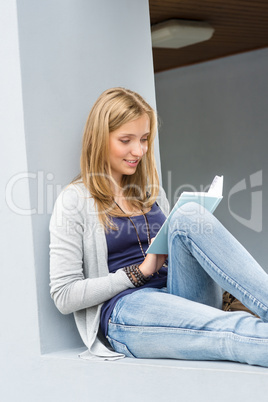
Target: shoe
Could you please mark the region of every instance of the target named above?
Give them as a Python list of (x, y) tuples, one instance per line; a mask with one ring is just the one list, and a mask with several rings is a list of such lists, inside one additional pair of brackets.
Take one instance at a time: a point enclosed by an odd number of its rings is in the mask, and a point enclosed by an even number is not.
[(232, 311), (230, 312), (237, 311), (244, 311), (249, 313), (259, 318), (258, 316), (251, 311), (245, 306), (236, 298), (231, 294), (229, 292), (225, 291), (223, 294), (223, 299), (222, 310), (225, 311)]

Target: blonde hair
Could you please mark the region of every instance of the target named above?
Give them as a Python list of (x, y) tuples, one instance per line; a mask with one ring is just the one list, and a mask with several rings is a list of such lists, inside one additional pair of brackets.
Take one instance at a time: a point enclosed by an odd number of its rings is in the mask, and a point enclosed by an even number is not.
[(111, 173), (111, 169), (109, 161), (109, 133), (116, 130), (126, 123), (137, 119), (145, 114), (149, 117), (150, 123), (150, 132), (148, 138), (148, 151), (142, 158), (137, 167), (136, 172), (132, 175), (124, 175), (122, 181), (123, 194), (133, 207), (141, 209), (151, 207), (155, 201), (159, 191), (159, 181), (155, 162), (153, 145), (157, 127), (157, 122), (156, 113), (146, 101), (137, 93), (127, 89), (118, 87), (109, 89), (102, 93), (93, 106), (90, 112), (85, 126), (82, 145), (81, 164), (81, 172), (77, 179), (81, 179), (93, 198), (98, 211), (100, 221), (107, 227), (114, 228), (110, 216), (124, 216), (123, 212), (116, 208), (113, 201), (113, 194), (111, 182), (114, 182)]

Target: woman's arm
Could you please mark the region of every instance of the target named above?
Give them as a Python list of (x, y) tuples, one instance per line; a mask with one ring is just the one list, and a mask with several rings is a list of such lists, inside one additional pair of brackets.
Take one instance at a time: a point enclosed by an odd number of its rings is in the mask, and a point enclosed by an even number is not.
[[(169, 255), (159, 254), (147, 254), (146, 257), (142, 263), (139, 267), (144, 276), (149, 276), (153, 274), (159, 270), (162, 267), (168, 256)], [(154, 239), (153, 237), (152, 242)]]
[[(57, 200), (53, 212), (50, 223), (50, 278), (51, 296), (60, 312), (66, 314), (102, 303), (124, 290), (128, 288), (134, 287), (123, 270), (121, 269), (114, 273), (108, 273), (108, 267), (106, 276), (98, 277), (91, 279), (84, 277), (83, 268), (83, 236), (85, 228), (85, 203), (85, 197), (81, 198), (73, 187), (68, 191), (64, 190)], [(99, 263), (96, 259), (95, 264)]]
[[(141, 271), (145, 276), (149, 276), (158, 271), (163, 265), (168, 256), (168, 255), (147, 254), (145, 259), (143, 263), (139, 267)], [(159, 194), (157, 198), (157, 202), (163, 213), (167, 216), (168, 216), (170, 208), (168, 200), (165, 192), (164, 190), (160, 185), (159, 190)], [(152, 241), (154, 240), (153, 238)]]

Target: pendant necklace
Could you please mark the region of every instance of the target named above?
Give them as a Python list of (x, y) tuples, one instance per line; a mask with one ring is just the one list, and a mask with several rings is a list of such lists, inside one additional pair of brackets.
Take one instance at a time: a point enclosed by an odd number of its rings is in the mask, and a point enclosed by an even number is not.
[[(144, 259), (146, 258), (139, 235), (136, 226), (133, 221), (129, 216), (126, 216), (129, 220), (133, 226), (135, 230), (140, 248)], [(146, 226), (146, 230), (147, 234), (148, 245), (150, 245), (151, 241), (149, 224), (148, 219), (145, 213), (141, 210), (143, 216), (145, 221)], [(114, 202), (121, 211), (126, 215), (127, 215), (124, 210), (120, 207), (116, 201), (114, 199)]]

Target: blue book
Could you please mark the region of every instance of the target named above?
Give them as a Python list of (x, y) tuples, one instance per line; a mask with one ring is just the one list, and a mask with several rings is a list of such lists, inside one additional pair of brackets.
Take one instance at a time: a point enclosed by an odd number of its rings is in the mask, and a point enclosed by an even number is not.
[(205, 208), (212, 213), (213, 213), (220, 202), (222, 200), (223, 176), (216, 176), (213, 181), (208, 191), (209, 192), (183, 192), (174, 206), (169, 215), (157, 234), (154, 240), (145, 253), (158, 254), (168, 254), (168, 228), (171, 217), (178, 208), (182, 207), (182, 213), (183, 211), (183, 205), (190, 202), (195, 202), (199, 204)]

